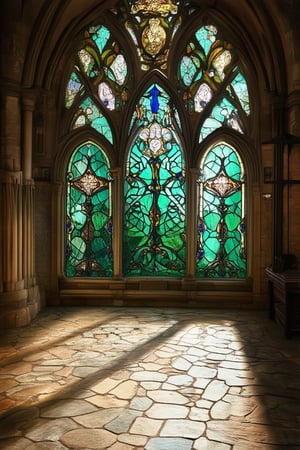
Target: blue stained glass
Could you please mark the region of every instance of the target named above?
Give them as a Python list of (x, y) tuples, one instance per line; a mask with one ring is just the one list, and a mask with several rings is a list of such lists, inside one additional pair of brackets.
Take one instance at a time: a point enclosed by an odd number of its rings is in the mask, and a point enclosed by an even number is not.
[(178, 137), (172, 123), (175, 113), (170, 107), (170, 99), (167, 93), (162, 89), (152, 84), (140, 100), (141, 109), (138, 120), (139, 132), (132, 144), (127, 160), (124, 193), (125, 191), (124, 236), (124, 274), (128, 276), (182, 276), (185, 272), (185, 222), (186, 218), (185, 207), (185, 164)]
[(159, 98), (159, 91), (155, 85), (154, 85), (152, 89), (150, 90), (151, 98), (151, 110), (153, 114), (157, 114), (158, 113), (159, 105), (158, 96)]
[(77, 74), (73, 71), (70, 76), (70, 78), (67, 86), (65, 100), (65, 104), (67, 108), (70, 108), (73, 103), (76, 96), (79, 92), (83, 90), (83, 85), (80, 81)]

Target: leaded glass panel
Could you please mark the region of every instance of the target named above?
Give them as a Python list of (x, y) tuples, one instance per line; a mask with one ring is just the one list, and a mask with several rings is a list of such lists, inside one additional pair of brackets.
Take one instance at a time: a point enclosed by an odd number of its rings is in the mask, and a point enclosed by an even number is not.
[(79, 106), (77, 110), (74, 115), (72, 126), (73, 129), (85, 126), (90, 126), (96, 130), (101, 134), (111, 143), (113, 143), (113, 138), (110, 126), (106, 118), (100, 111), (98, 107), (94, 104), (90, 98), (86, 98)]
[(197, 276), (201, 278), (245, 278), (247, 273), (246, 260), (246, 242), (245, 189), (245, 176), (242, 163), (237, 152), (231, 147), (223, 143), (215, 146), (205, 154), (202, 160), (200, 170), (198, 198), (198, 230), (197, 261)]
[(202, 114), (202, 125), (200, 126), (199, 143), (219, 127), (229, 127), (240, 133), (244, 132), (246, 116), (250, 115), (250, 109), (247, 82), (239, 70), (237, 54), (230, 42), (224, 40), (215, 25), (205, 25), (198, 29), (187, 43), (186, 48), (179, 61), (178, 70), (178, 79), (183, 98), (188, 111)]
[(111, 199), (111, 179), (108, 161), (103, 151), (95, 144), (87, 142), (76, 149), (69, 161), (66, 177), (67, 190), (66, 195), (66, 232), (65, 255), (65, 273), (67, 277), (104, 277), (111, 276), (113, 272), (112, 243), (112, 222)]
[(141, 69), (147, 71), (158, 66), (161, 70), (167, 69), (169, 50), (172, 40), (180, 25), (182, 20), (181, 14), (184, 9), (184, 2), (168, 0), (129, 0), (128, 4), (131, 17), (125, 21), (125, 27), (137, 48), (138, 55), (141, 63)]
[[(119, 44), (106, 26), (102, 25), (96, 25), (88, 28), (85, 32), (82, 42), (75, 58), (74, 65), (66, 91), (65, 105), (68, 109), (74, 102), (83, 85), (93, 94), (97, 100), (100, 99), (104, 107), (110, 110), (121, 110), (128, 99), (128, 91), (127, 87), (128, 71), (127, 62)], [(114, 100), (107, 101), (108, 90)], [(106, 90), (104, 98), (100, 94), (104, 86)]]
[(65, 102), (66, 107), (69, 108), (71, 107), (77, 94), (82, 92), (84, 89), (83, 85), (80, 80), (76, 72), (72, 72), (70, 76), (69, 82), (68, 82), (66, 91)]
[(138, 133), (131, 146), (127, 160), (125, 178), (124, 245), (124, 275), (129, 276), (141, 275), (146, 276), (183, 276), (185, 272), (185, 259), (186, 255), (185, 238), (186, 215), (185, 192), (185, 162), (179, 138), (173, 125), (173, 108), (170, 108), (170, 98), (161, 87), (154, 84), (150, 86), (140, 100), (141, 110), (137, 119)]
[(224, 126), (235, 130), (239, 132), (239, 133), (243, 133), (242, 125), (241, 121), (239, 117), (238, 111), (230, 101), (224, 98), (221, 102), (214, 107), (211, 113), (208, 117), (204, 122), (201, 128), (200, 135), (200, 141), (204, 140), (208, 136), (215, 130)]

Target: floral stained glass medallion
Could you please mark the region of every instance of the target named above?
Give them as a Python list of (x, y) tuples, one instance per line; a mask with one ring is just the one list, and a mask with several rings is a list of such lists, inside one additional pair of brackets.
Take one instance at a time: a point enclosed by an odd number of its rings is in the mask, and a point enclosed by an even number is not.
[(141, 63), (141, 68), (146, 71), (158, 66), (161, 70), (167, 69), (167, 61), (170, 45), (173, 37), (180, 25), (182, 18), (179, 12), (181, 2), (169, 0), (135, 0), (128, 1), (131, 15), (131, 19), (126, 20), (125, 26), (128, 32), (136, 46)]
[(66, 233), (65, 256), (65, 273), (67, 277), (104, 277), (111, 276), (113, 272), (112, 243), (111, 179), (107, 158), (99, 147), (91, 142), (87, 142), (76, 149), (69, 161), (66, 179), (67, 184), (66, 207)]
[(245, 176), (242, 163), (236, 151), (231, 147), (225, 144), (218, 144), (208, 151), (202, 161), (200, 170), (198, 200), (198, 235), (197, 258), (197, 276), (201, 278), (246, 278), (246, 226), (245, 203)]
[(151, 85), (140, 99), (140, 112), (136, 119), (137, 134), (131, 146), (127, 160), (125, 177), (124, 252), (124, 274), (128, 276), (182, 276), (185, 272), (185, 223), (186, 219), (185, 202), (185, 162), (180, 142), (173, 124), (174, 118), (170, 111), (170, 99), (168, 95), (160, 86)]

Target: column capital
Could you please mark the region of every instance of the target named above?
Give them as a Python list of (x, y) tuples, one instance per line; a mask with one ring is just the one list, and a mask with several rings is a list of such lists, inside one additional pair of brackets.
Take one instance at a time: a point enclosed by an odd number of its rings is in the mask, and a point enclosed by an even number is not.
[(2, 183), (11, 184), (22, 184), (22, 175), (23, 175), (21, 171), (9, 171), (0, 169), (0, 179)]
[(34, 111), (36, 102), (38, 95), (38, 91), (35, 89), (26, 89), (22, 91), (22, 105), (24, 110), (29, 111)]

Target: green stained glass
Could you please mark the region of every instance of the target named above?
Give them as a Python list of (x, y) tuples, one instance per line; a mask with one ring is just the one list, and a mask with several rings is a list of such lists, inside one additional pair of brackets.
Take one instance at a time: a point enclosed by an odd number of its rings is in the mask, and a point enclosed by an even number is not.
[(247, 84), (245, 79), (242, 74), (238, 73), (237, 75), (230, 84), (229, 87), (229, 91), (232, 96), (233, 96), (233, 94), (232, 90), (233, 88), (235, 94), (238, 98), (246, 114), (248, 115), (250, 114), (250, 110), (249, 97)]
[(147, 276), (183, 276), (185, 272), (185, 223), (186, 219), (185, 204), (185, 164), (183, 154), (175, 128), (172, 124), (175, 115), (172, 107), (170, 110), (170, 99), (168, 95), (160, 86), (152, 85), (145, 93), (140, 101), (141, 109), (137, 120), (139, 127), (139, 132), (130, 149), (127, 160), (125, 179), (124, 250), (123, 268), (126, 276), (142, 275)]
[(239, 116), (238, 111), (230, 101), (224, 98), (221, 102), (214, 107), (211, 113), (202, 125), (199, 137), (199, 143), (203, 140), (212, 133), (212, 132), (221, 127), (224, 126), (231, 128), (239, 132), (239, 133), (243, 133), (242, 125)]
[(245, 278), (247, 273), (246, 260), (246, 247), (245, 243), (246, 221), (244, 207), (244, 174), (242, 162), (234, 149), (225, 144), (217, 144), (204, 157), (201, 163), (199, 183), (197, 266), (197, 276), (201, 278)]
[(65, 255), (65, 273), (67, 277), (105, 277), (113, 275), (112, 243), (111, 190), (110, 186), (111, 180), (107, 158), (99, 147), (91, 142), (87, 142), (76, 149), (69, 161), (66, 178), (67, 187), (66, 206), (66, 232)]
[(202, 113), (203, 121), (199, 136), (199, 142), (203, 140), (217, 129), (225, 126), (234, 129), (243, 134), (245, 116), (243, 110), (248, 116), (250, 112), (248, 89), (246, 80), (239, 71), (237, 54), (230, 42), (224, 40), (215, 25), (207, 25), (199, 28), (186, 45), (186, 49), (179, 60), (178, 71), (178, 77), (183, 98), (188, 111)]
[(108, 41), (110, 37), (110, 32), (106, 27), (102, 25), (102, 26), (91, 27), (89, 30), (89, 33), (93, 40), (96, 44), (100, 54), (101, 55), (105, 48)]
[(84, 126), (90, 126), (96, 130), (101, 134), (111, 143), (113, 143), (113, 138), (110, 126), (105, 116), (103, 115), (90, 98), (86, 98), (80, 105), (74, 115), (73, 121), (71, 126), (73, 129), (78, 128)]
[(190, 86), (194, 80), (195, 76), (197, 73), (197, 62), (190, 57), (186, 55), (182, 57), (180, 64), (180, 75), (185, 86)]
[(120, 52), (119, 45), (111, 36), (110, 31), (103, 25), (95, 27), (91, 27), (86, 33), (86, 36), (83, 42), (83, 47), (78, 54), (82, 69), (86, 73), (88, 77), (92, 79), (94, 84), (96, 84), (101, 81), (111, 82), (111, 88), (118, 90), (118, 86), (120, 87), (124, 85), (127, 77), (127, 66), (124, 55)]
[(82, 84), (76, 72), (72, 72), (66, 89), (65, 102), (66, 107), (69, 108), (71, 107), (78, 93), (82, 93), (84, 89)]
[(181, 130), (182, 128), (179, 116), (178, 111), (174, 108), (169, 96), (162, 88), (157, 89), (156, 85), (153, 85), (148, 88), (143, 97), (139, 101), (136, 108), (136, 111), (133, 116), (130, 127), (131, 129), (135, 123), (140, 125), (146, 122), (152, 123), (151, 122), (153, 119), (153, 113), (152, 108), (157, 103), (158, 108), (155, 114), (157, 120), (163, 125), (169, 126), (174, 121), (177, 127)]
[(77, 55), (74, 59), (74, 66), (66, 90), (65, 105), (68, 109), (74, 104), (74, 100), (78, 92), (83, 92), (83, 85), (91, 93), (92, 101), (96, 103), (100, 101), (105, 108), (110, 111), (122, 109), (128, 100), (128, 91), (127, 87), (128, 75), (128, 69), (125, 57), (118, 42), (107, 27), (103, 25), (96, 25), (88, 28), (85, 32), (80, 45), (77, 51)]
[(200, 28), (195, 34), (195, 36), (198, 42), (204, 51), (205, 55), (208, 55), (209, 52), (213, 43), (215, 42), (217, 33), (217, 28), (212, 25), (208, 26), (205, 26)]

